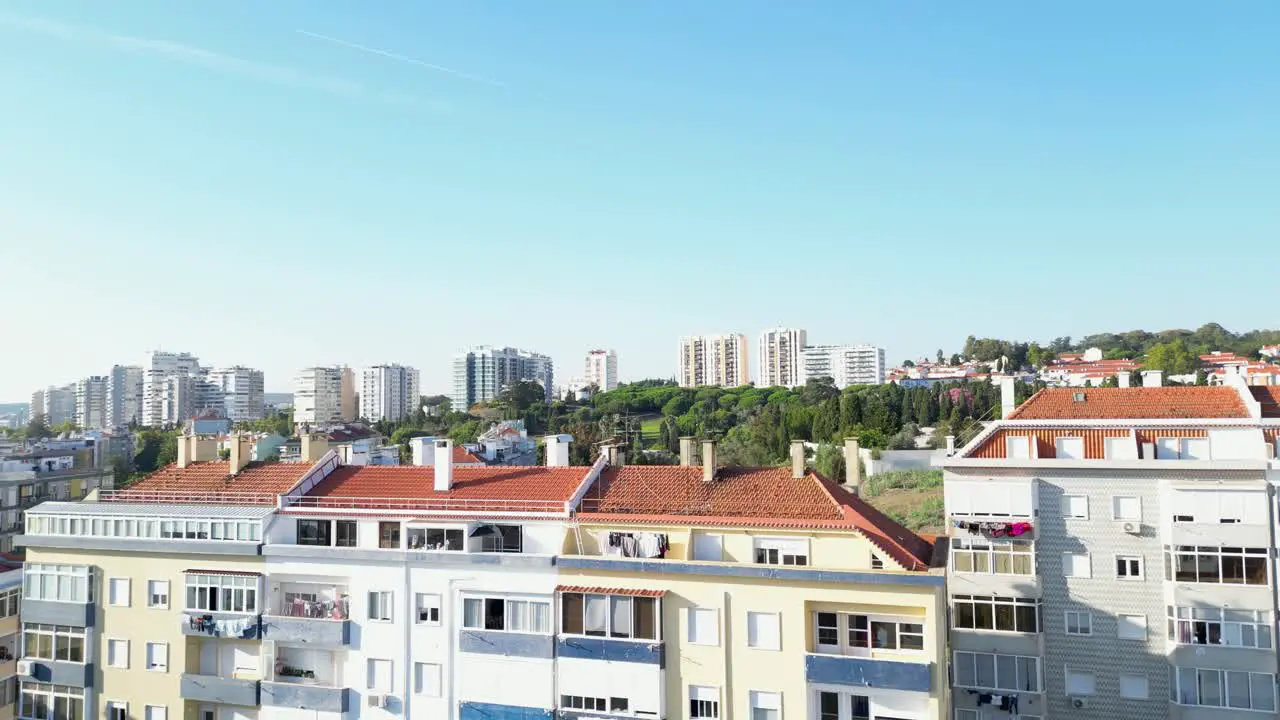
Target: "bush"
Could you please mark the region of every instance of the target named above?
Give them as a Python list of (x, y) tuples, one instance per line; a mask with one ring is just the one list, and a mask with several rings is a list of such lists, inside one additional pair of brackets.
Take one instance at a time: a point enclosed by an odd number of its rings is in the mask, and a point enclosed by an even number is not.
[(943, 487), (943, 474), (941, 470), (906, 470), (878, 474), (866, 480), (863, 485), (863, 493), (869, 497), (873, 497), (891, 489), (922, 490)]

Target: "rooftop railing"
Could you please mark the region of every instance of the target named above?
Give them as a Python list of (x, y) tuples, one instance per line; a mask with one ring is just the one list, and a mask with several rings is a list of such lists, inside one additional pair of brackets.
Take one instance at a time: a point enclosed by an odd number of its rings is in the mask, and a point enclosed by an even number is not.
[(277, 505), (277, 496), (273, 494), (238, 492), (160, 490), (126, 490), (104, 490), (99, 493), (99, 501), (138, 504), (188, 504), (273, 506)]
[(521, 514), (568, 514), (567, 502), (551, 500), (527, 500), (456, 498), (396, 498), (304, 496), (284, 498), (285, 509), (306, 509), (395, 510), (434, 513), (498, 513)]

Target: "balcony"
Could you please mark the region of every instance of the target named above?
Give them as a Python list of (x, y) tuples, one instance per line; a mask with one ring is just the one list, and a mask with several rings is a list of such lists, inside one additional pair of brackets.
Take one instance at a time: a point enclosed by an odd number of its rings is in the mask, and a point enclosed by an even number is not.
[(261, 616), (255, 614), (185, 611), (180, 618), (181, 633), (186, 636), (203, 636), (247, 640), (258, 639), (261, 635)]
[(811, 653), (805, 656), (806, 678), (809, 683), (831, 684), (857, 687), (926, 692), (932, 692), (932, 664)]
[(180, 680), (180, 695), (184, 700), (244, 706), (259, 706), (259, 681), (255, 679), (240, 679), (190, 673), (183, 673)]
[(81, 603), (45, 600), (24, 599), (22, 604), (21, 617), (23, 622), (72, 626), (76, 627), (88, 627), (92, 625), (95, 612), (95, 604), (89, 602)]
[(24, 658), (32, 662), (32, 671), (29, 679), (42, 683), (48, 683), (83, 688), (92, 687), (92, 679), (94, 675), (94, 664), (32, 658)]
[(348, 592), (345, 586), (319, 583), (283, 582), (276, 593), (271, 608), (263, 620), (262, 637), (273, 641), (324, 647), (343, 647), (350, 642), (350, 629)]
[(263, 706), (296, 708), (326, 712), (347, 712), (350, 702), (350, 691), (345, 687), (341, 673), (342, 667), (332, 652), (307, 648), (278, 647), (278, 654), (266, 680), (262, 684), (261, 702)]

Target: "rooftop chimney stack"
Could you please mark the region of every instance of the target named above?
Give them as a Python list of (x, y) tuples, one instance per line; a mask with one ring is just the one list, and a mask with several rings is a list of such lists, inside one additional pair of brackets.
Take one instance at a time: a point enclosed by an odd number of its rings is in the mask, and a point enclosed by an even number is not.
[(231, 436), (230, 451), (230, 459), (229, 473), (236, 474), (243, 470), (249, 462), (252, 456), (252, 442), (248, 435), (241, 433), (236, 433)]
[(308, 432), (301, 435), (300, 447), (300, 451), (303, 461), (310, 463), (317, 463), (328, 451), (328, 436), (323, 433), (312, 433)]
[(855, 495), (859, 494), (861, 482), (861, 474), (859, 446), (859, 439), (855, 437), (849, 437), (844, 439), (845, 482), (846, 488)]
[(693, 460), (695, 438), (688, 436), (683, 436), (679, 438), (680, 461), (680, 465), (685, 467), (692, 466)]
[(434, 440), (434, 491), (439, 492), (448, 492), (452, 490), (454, 468), (453, 463), (453, 441), (447, 438)]
[(717, 444), (715, 440), (705, 440), (702, 444), (702, 457), (703, 479), (706, 483), (714, 482), (716, 473), (717, 451)]
[(569, 458), (569, 443), (573, 440), (570, 435), (549, 435), (544, 438), (544, 442), (546, 450), (546, 466), (551, 467), (567, 467), (570, 465)]
[(1123, 388), (1129, 388), (1131, 385), (1131, 381), (1130, 374), (1126, 372), (1120, 372), (1116, 375), (1117, 379), (1118, 387)]
[(806, 473), (806, 467), (805, 444), (803, 440), (792, 440), (790, 448), (791, 468), (791, 472), (793, 479), (803, 479)]
[(190, 435), (184, 434), (177, 437), (177, 466), (180, 468), (186, 468), (191, 462), (191, 448), (190, 441), (194, 439)]
[(1161, 387), (1163, 384), (1163, 372), (1159, 370), (1144, 370), (1142, 374), (1143, 387), (1149, 388), (1152, 387)]
[(954, 456), (956, 449), (955, 445), (956, 441), (956, 437), (952, 435), (945, 436), (946, 446), (946, 455), (949, 457)]
[(1015, 378), (1007, 377), (1000, 380), (1001, 390), (1001, 397), (1002, 419), (1010, 416), (1016, 407), (1015, 392)]

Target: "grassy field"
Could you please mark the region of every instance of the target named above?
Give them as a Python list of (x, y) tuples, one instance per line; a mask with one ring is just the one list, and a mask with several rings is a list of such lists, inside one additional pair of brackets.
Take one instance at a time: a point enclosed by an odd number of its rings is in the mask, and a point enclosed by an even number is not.
[(912, 470), (878, 474), (864, 482), (862, 496), (878, 509), (913, 531), (931, 534), (941, 534), (945, 529), (944, 506), (942, 493), (943, 475), (941, 470)]
[(643, 439), (646, 444), (651, 446), (656, 444), (659, 440), (659, 430), (662, 420), (663, 419), (658, 416), (641, 420), (641, 430)]

